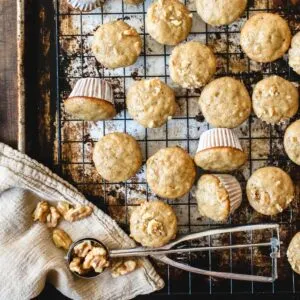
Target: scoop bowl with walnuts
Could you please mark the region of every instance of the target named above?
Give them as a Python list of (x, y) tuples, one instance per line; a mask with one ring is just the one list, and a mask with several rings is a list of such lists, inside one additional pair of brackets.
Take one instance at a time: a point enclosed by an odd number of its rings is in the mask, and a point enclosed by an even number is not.
[(106, 268), (111, 267), (111, 274), (113, 278), (128, 274), (136, 269), (138, 265), (137, 260), (133, 258), (120, 258), (112, 259), (109, 255), (109, 251), (105, 245), (97, 239), (91, 238), (85, 238), (77, 241), (72, 244), (69, 249), (67, 255), (67, 259), (69, 268), (72, 273), (78, 277), (83, 278), (92, 278), (96, 277), (102, 273)]
[(88, 278), (92, 278), (97, 276), (101, 273), (110, 265), (108, 256), (108, 252), (105, 246), (99, 241), (95, 239), (91, 238), (85, 238), (80, 240), (79, 240), (71, 245), (68, 252), (67, 257), (69, 268), (71, 272), (79, 277)]

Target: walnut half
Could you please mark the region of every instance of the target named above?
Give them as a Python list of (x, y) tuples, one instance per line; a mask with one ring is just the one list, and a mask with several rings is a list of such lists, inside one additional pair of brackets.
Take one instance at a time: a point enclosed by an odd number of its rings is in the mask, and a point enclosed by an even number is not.
[(48, 202), (44, 201), (42, 201), (38, 203), (35, 210), (33, 214), (33, 220), (35, 221), (39, 221), (43, 223), (46, 223), (47, 219), (47, 216), (49, 212), (50, 211)]
[(85, 241), (81, 243), (80, 243), (75, 246), (73, 252), (74, 250), (75, 255), (82, 258), (86, 257), (88, 253), (92, 248), (92, 246), (91, 241)]
[(56, 227), (61, 216), (56, 208), (51, 206), (50, 209), (50, 211), (47, 216), (46, 220), (47, 220), (46, 222), (48, 227), (52, 228)]
[(65, 215), (64, 216), (65, 220), (72, 222), (85, 218), (91, 215), (93, 211), (92, 207), (79, 205), (80, 206), (78, 206), (67, 211)]
[(57, 205), (57, 207), (56, 207), (59, 212), (62, 216), (66, 216), (65, 215), (71, 208), (71, 204), (65, 201), (60, 201)]
[(56, 247), (66, 249), (64, 250), (68, 250), (72, 243), (72, 241), (70, 237), (64, 230), (58, 229), (54, 229), (52, 234), (52, 238), (54, 243)]
[(164, 227), (162, 223), (157, 221), (154, 219), (153, 219), (149, 221), (147, 227), (147, 233), (151, 236), (165, 236), (166, 234)]
[(96, 271), (95, 272), (99, 273), (103, 272), (103, 270), (104, 268), (109, 266), (109, 262), (107, 259), (107, 255), (106, 250), (102, 247), (93, 247), (92, 249), (86, 256), (83, 263), (83, 267), (84, 269), (88, 269), (92, 268)]
[(86, 273), (88, 271), (83, 269), (81, 263), (81, 259), (77, 257), (76, 257), (70, 262), (69, 267), (69, 269), (73, 272), (75, 272), (81, 275), (82, 274)]
[(137, 263), (136, 261), (131, 259), (130, 260), (126, 260), (122, 259), (118, 261), (114, 261), (112, 264), (112, 268), (111, 273), (113, 278), (116, 278), (120, 276), (125, 275), (133, 271), (137, 268)]

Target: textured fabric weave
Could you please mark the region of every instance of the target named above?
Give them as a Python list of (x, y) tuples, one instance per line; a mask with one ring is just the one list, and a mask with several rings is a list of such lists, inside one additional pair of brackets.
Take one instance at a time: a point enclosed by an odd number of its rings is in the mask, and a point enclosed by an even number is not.
[[(163, 287), (164, 283), (147, 259), (141, 260), (142, 266), (130, 274), (113, 279), (108, 269), (97, 278), (92, 280), (76, 279), (69, 271), (65, 259), (65, 252), (55, 247), (51, 238), (51, 231), (45, 224), (33, 223), (32, 215), (37, 203), (43, 199), (54, 205), (59, 201), (65, 200), (74, 204), (85, 204), (89, 202), (75, 188), (54, 174), (47, 168), (37, 162), (5, 145), (0, 142), (0, 264), (1, 268), (0, 277), (0, 299), (29, 299), (35, 297), (43, 290), (46, 280), (55, 286), (58, 290), (69, 298), (78, 299), (104, 299), (130, 299), (140, 294), (150, 293)], [(64, 230), (75, 240), (85, 237), (93, 237), (102, 241), (110, 248), (134, 247), (134, 243), (118, 226), (112, 219), (93, 205), (94, 211), (90, 217), (70, 224), (62, 219), (57, 227)]]

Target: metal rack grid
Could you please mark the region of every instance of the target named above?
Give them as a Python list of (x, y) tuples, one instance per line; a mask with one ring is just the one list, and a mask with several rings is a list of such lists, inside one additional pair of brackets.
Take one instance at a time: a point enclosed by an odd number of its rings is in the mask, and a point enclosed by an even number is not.
[[(56, 0), (56, 40), (57, 130), (56, 146), (54, 151), (55, 161), (63, 177), (74, 183), (92, 202), (109, 213), (126, 231), (128, 227), (128, 216), (133, 207), (141, 200), (149, 200), (157, 198), (148, 187), (144, 175), (144, 167), (135, 177), (124, 183), (108, 183), (103, 181), (93, 167), (91, 156), (94, 142), (104, 135), (116, 131), (128, 132), (137, 139), (143, 150), (144, 161), (160, 148), (173, 145), (178, 145), (186, 149), (191, 155), (195, 154), (200, 134), (209, 128), (198, 108), (197, 101), (201, 90), (190, 91), (174, 86), (180, 110), (175, 118), (159, 129), (144, 129), (132, 120), (124, 108), (125, 94), (132, 81), (141, 78), (159, 77), (172, 86), (168, 70), (168, 58), (172, 48), (157, 44), (145, 31), (145, 16), (150, 0), (138, 6), (128, 6), (120, 0), (109, 0), (100, 8), (88, 13), (81, 13), (70, 9), (64, 0)], [(211, 46), (218, 60), (218, 70), (216, 76), (233, 76), (243, 80), (250, 93), (254, 84), (265, 76), (276, 74), (296, 83), (300, 78), (288, 66), (286, 58), (267, 64), (259, 64), (249, 60), (243, 53), (239, 45), (239, 36), (241, 25), (253, 14), (260, 11), (270, 11), (278, 13), (287, 19), (293, 32), (300, 30), (300, 10), (288, 1), (257, 0), (249, 2), (246, 12), (239, 20), (229, 26), (211, 27), (203, 23), (195, 11), (194, 4), (184, 0), (193, 15), (193, 28), (187, 40), (195, 39)], [(282, 257), (279, 262), (279, 280), (272, 284), (263, 284), (210, 278), (181, 271), (162, 265), (157, 265), (157, 269), (166, 281), (166, 287), (160, 293), (175, 294), (264, 293), (300, 293), (300, 278), (291, 271), (285, 256), (286, 246), (294, 233), (299, 230), (298, 195), (289, 209), (275, 217), (265, 217), (256, 213), (250, 208), (244, 194), (242, 207), (228, 220), (227, 224), (243, 224), (263, 222), (277, 222), (281, 224)], [(283, 134), (287, 124), (273, 127), (265, 125), (252, 114), (248, 121), (235, 130), (249, 156), (247, 164), (233, 173), (241, 183), (244, 191), (245, 183), (254, 170), (265, 165), (278, 165), (291, 174), (294, 180), (299, 184), (299, 168), (289, 161), (284, 152), (282, 142)], [(97, 63), (90, 50), (90, 43), (94, 31), (99, 25), (119, 18), (123, 19), (138, 30), (141, 35), (144, 45), (143, 52), (135, 65), (123, 69), (107, 70)], [(95, 123), (72, 119), (64, 113), (63, 101), (68, 95), (77, 79), (82, 77), (99, 77), (107, 79), (113, 84), (118, 113), (114, 120)], [(224, 271), (239, 271), (253, 273), (260, 267), (267, 270), (265, 263), (266, 255), (254, 249), (236, 253), (233, 250), (224, 254), (207, 253), (200, 257), (187, 257), (181, 258), (211, 269), (220, 268)], [(214, 226), (225, 226), (199, 216), (195, 199), (192, 193), (178, 200), (166, 200), (176, 211), (179, 221), (179, 232), (186, 233), (200, 230)], [(250, 236), (223, 236), (204, 241), (208, 245), (219, 243), (231, 244), (233, 240), (246, 241), (259, 240), (262, 236)]]

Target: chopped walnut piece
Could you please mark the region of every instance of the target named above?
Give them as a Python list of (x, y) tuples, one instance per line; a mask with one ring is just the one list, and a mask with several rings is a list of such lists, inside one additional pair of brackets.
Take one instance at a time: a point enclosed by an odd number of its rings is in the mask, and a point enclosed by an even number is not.
[(283, 208), (277, 203), (276, 202), (275, 207), (278, 211), (278, 212), (282, 212), (283, 210)]
[(127, 260), (121, 259), (123, 260), (115, 261), (112, 264), (112, 268), (111, 273), (114, 278), (124, 275), (125, 275), (133, 271), (137, 268), (137, 263), (135, 260), (129, 259), (131, 260)]
[(33, 220), (35, 221), (39, 221), (43, 223), (46, 223), (47, 219), (47, 216), (49, 212), (49, 206), (48, 202), (44, 201), (42, 201), (38, 203), (35, 210), (33, 214)]
[(64, 230), (60, 229), (54, 229), (52, 234), (52, 238), (54, 243), (57, 248), (62, 248), (66, 250), (68, 250), (70, 247), (72, 243), (72, 241), (70, 237)]
[(46, 219), (47, 225), (48, 227), (52, 228), (56, 227), (61, 216), (56, 208), (51, 206), (50, 208), (50, 212), (48, 214)]
[(91, 252), (92, 248), (92, 244), (91, 241), (85, 241), (79, 244), (74, 247), (74, 251), (75, 255), (82, 258), (86, 257), (90, 250)]
[(106, 256), (107, 254), (106, 249), (100, 246), (98, 247), (93, 247), (92, 251), (91, 252), (95, 255)]
[(62, 216), (66, 216), (64, 215), (72, 208), (71, 204), (65, 201), (60, 201), (57, 206), (58, 207), (56, 207), (59, 212)]
[(67, 211), (67, 212), (64, 216), (65, 220), (72, 222), (79, 220), (80, 220), (89, 216), (90, 216), (93, 210), (90, 206), (82, 206), (80, 205), (78, 206)]
[(154, 219), (153, 219), (149, 221), (147, 227), (147, 232), (149, 235), (160, 236), (165, 236), (166, 234), (162, 223), (157, 221)]
[(85, 269), (91, 269), (92, 265), (91, 267), (91, 263), (94, 257), (92, 253), (91, 255), (91, 250), (85, 257), (82, 266)]
[(70, 262), (69, 267), (69, 269), (73, 272), (75, 272), (79, 274), (83, 274), (87, 272), (87, 270), (84, 270), (81, 265), (81, 259), (77, 257), (76, 257)]
[(123, 32), (123, 35), (128, 36), (136, 36), (137, 34), (137, 32), (132, 28), (128, 29)]
[(160, 92), (161, 91), (161, 87), (159, 86), (155, 86), (153, 91), (153, 95), (157, 96)]
[(83, 268), (85, 269), (89, 269), (92, 267), (97, 273), (101, 273), (105, 267), (109, 266), (109, 262), (107, 258), (107, 254), (105, 249), (102, 247), (93, 247), (92, 249), (86, 256), (83, 263)]
[(172, 20), (171, 23), (176, 26), (180, 26), (182, 23), (182, 21), (178, 20)]
[[(94, 247), (86, 256), (83, 263), (83, 267), (84, 269), (88, 269), (95, 266), (92, 265), (94, 265), (100, 267), (103, 269), (107, 262), (106, 256), (106, 252), (104, 248), (100, 247)], [(94, 261), (95, 259), (95, 263)]]
[(115, 55), (118, 55), (119, 53), (118, 49), (114, 47), (112, 50)]
[(104, 268), (108, 267), (110, 264), (106, 257), (100, 256), (95, 256), (91, 264), (95, 271), (95, 272), (99, 273), (103, 272)]

